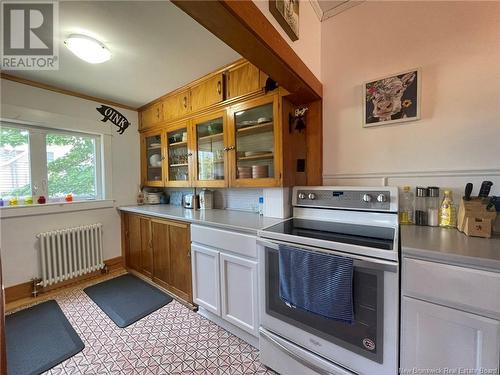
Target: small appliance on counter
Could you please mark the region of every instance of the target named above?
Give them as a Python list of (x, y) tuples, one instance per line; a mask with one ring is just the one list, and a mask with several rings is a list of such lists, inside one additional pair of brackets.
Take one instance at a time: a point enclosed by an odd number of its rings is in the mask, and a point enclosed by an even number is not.
[(185, 194), (183, 198), (183, 207), (189, 209), (197, 209), (199, 206), (199, 199), (198, 195), (194, 194)]
[(204, 189), (200, 192), (199, 197), (199, 204), (200, 202), (199, 208), (202, 210), (209, 209), (213, 209), (213, 200), (214, 202), (213, 195), (213, 191), (205, 189)]

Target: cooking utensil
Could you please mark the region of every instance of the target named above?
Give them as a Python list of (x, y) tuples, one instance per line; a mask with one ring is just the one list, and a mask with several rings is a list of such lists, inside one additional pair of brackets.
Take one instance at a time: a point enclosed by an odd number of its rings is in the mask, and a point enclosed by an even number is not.
[(483, 181), (481, 185), (480, 191), (478, 197), (483, 198), (487, 198), (490, 192), (491, 188), (491, 186), (494, 184), (490, 181)]
[(463, 198), (465, 201), (469, 201), (471, 199), (471, 195), (473, 188), (473, 184), (471, 183), (467, 183), (465, 187), (465, 194)]
[(489, 202), (486, 207), (486, 210), (489, 211), (495, 211), (496, 209), (497, 202), (500, 202), (500, 201), (499, 197), (493, 196), (491, 198), (490, 196)]

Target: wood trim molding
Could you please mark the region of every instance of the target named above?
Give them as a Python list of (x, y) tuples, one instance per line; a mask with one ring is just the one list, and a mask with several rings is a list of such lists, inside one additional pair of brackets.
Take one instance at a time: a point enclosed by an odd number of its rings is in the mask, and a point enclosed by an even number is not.
[(203, 0), (197, 1), (189, 1), (173, 0), (172, 2), (233, 49), (277, 82), (292, 94), (287, 98), (296, 104), (308, 103), (322, 98), (322, 84), (303, 62), (259, 9), (252, 1)]
[(82, 99), (96, 102), (112, 106), (130, 110), (137, 111), (137, 108), (127, 105), (105, 99), (84, 94), (70, 90), (60, 88), (52, 85), (46, 84), (23, 78), (13, 75), (1, 72), (0, 74), (0, 78), (3, 79), (23, 84), (38, 88), (43, 89), (61, 94), (67, 95), (75, 97)]
[[(32, 296), (32, 282), (31, 281), (5, 288), (5, 299), (6, 303), (11, 303), (11, 302)], [(79, 277), (62, 282), (46, 288), (41, 289), (42, 293), (53, 290), (71, 286), (100, 276), (102, 271), (97, 271)], [(124, 267), (124, 258), (121, 256), (103, 261), (108, 268), (108, 272), (113, 272)]]

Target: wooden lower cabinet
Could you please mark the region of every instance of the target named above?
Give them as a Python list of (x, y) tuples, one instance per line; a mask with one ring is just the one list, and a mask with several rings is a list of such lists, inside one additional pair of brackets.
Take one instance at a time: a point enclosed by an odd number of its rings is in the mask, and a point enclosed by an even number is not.
[(146, 276), (151, 278), (154, 282), (163, 287), (188, 303), (192, 303), (191, 266), (190, 251), (190, 228), (188, 223), (152, 218), (136, 214), (124, 213), (122, 217), (122, 225), (124, 232), (125, 257), (127, 267), (139, 272)]
[(125, 215), (124, 218), (127, 228), (126, 234), (127, 242), (126, 263), (127, 267), (134, 269), (148, 276), (151, 276), (152, 268), (152, 260), (151, 247), (149, 242), (150, 236), (149, 223), (148, 219), (138, 215)]

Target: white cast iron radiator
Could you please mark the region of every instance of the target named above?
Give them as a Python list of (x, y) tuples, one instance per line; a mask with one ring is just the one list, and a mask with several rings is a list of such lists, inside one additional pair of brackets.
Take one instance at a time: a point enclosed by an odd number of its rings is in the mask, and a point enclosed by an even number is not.
[(97, 224), (87, 225), (41, 233), (37, 235), (40, 245), (42, 278), (39, 284), (44, 287), (101, 269), (105, 266), (103, 260), (102, 224), (98, 223)]

